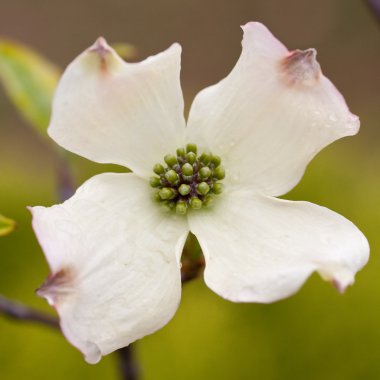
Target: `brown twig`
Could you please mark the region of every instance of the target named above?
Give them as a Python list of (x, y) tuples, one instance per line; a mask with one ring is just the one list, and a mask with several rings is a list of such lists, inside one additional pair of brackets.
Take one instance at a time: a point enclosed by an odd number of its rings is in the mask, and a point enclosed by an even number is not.
[(205, 264), (203, 256), (196, 260), (190, 260), (186, 258), (183, 259), (182, 263), (181, 274), (181, 278), (182, 284), (184, 284), (194, 279), (198, 278), (200, 274), (203, 270)]
[(119, 355), (119, 366), (121, 375), (123, 380), (138, 380), (140, 377), (140, 373), (134, 353), (135, 346), (131, 344), (129, 346), (122, 348), (117, 351)]
[(62, 152), (58, 151), (56, 161), (57, 159), (56, 165), (57, 187), (58, 199), (62, 202), (68, 199), (74, 194), (75, 190), (74, 180), (69, 166), (68, 159)]
[(366, 2), (370, 9), (374, 14), (377, 18), (379, 22), (380, 20), (380, 0), (366, 0)]
[(1, 295), (0, 296), (0, 312), (7, 317), (13, 319), (29, 322), (36, 322), (40, 324), (58, 329), (60, 329), (58, 319), (51, 315), (42, 312), (24, 305), (16, 301), (12, 301)]

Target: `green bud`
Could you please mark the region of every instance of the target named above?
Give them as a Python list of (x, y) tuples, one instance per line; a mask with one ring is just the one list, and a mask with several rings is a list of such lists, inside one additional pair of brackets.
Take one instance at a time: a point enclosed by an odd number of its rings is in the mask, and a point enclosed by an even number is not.
[(164, 168), (161, 164), (158, 164), (154, 165), (153, 169), (154, 173), (158, 174), (159, 175), (164, 173), (165, 172)]
[(206, 195), (210, 190), (210, 189), (209, 185), (205, 182), (200, 182), (196, 187), (198, 193), (202, 195)]
[(185, 149), (183, 148), (178, 148), (176, 151), (177, 156), (180, 157), (185, 157)]
[(214, 199), (211, 195), (207, 195), (204, 199), (203, 204), (205, 207), (209, 207), (213, 204), (214, 200)]
[(185, 147), (181, 147), (176, 150), (176, 155), (168, 154), (164, 157), (164, 164), (157, 163), (153, 168), (155, 175), (150, 178), (150, 185), (157, 190), (152, 193), (152, 198), (160, 204), (165, 209), (174, 211), (178, 214), (185, 215), (189, 208), (196, 210), (210, 205), (213, 203), (215, 195), (223, 193), (223, 185), (220, 181), (225, 177), (225, 171), (221, 164), (221, 158), (208, 152), (205, 152), (197, 156), (197, 148), (196, 144), (190, 143)]
[(174, 201), (162, 201), (162, 199), (160, 203), (161, 205), (164, 209), (164, 210), (168, 211), (172, 211), (175, 208), (176, 204)]
[(192, 208), (193, 209), (200, 209), (202, 206), (202, 201), (198, 198), (194, 197), (190, 199), (190, 204)]
[(177, 159), (174, 155), (170, 154), (166, 154), (168, 155), (165, 155), (164, 160), (167, 164), (170, 168), (171, 167), (178, 163)]
[(202, 153), (202, 154), (199, 159), (200, 159), (200, 160), (203, 164), (208, 165), (210, 163), (211, 159), (211, 155), (206, 153)]
[(157, 187), (161, 185), (161, 183), (160, 178), (152, 176), (151, 178), (150, 176), (150, 185), (153, 187)]
[(220, 180), (224, 179), (225, 177), (225, 171), (223, 167), (222, 166), (218, 166), (220, 167), (215, 168), (214, 173), (213, 172), (214, 177)]
[(169, 199), (175, 194), (173, 190), (169, 188), (165, 187), (159, 191), (159, 194), (162, 200), (167, 200)]
[(159, 191), (158, 191), (156, 192), (155, 192), (153, 196), (153, 200), (157, 202), (160, 202), (162, 199), (159, 194)]
[(186, 149), (187, 153), (192, 152), (195, 154), (197, 153), (197, 148), (196, 144), (190, 143), (188, 145), (187, 143)]
[(176, 213), (183, 215), (185, 215), (187, 211), (187, 203), (184, 201), (178, 201), (176, 205)]
[(182, 167), (182, 171), (183, 175), (188, 176), (194, 175), (193, 174), (193, 168), (191, 164), (187, 163), (185, 163)]
[(201, 168), (199, 172), (199, 174), (200, 178), (205, 179), (209, 178), (211, 174), (211, 169), (209, 167), (205, 166), (206, 167)]
[(191, 190), (190, 186), (186, 184), (182, 184), (178, 189), (179, 193), (184, 196), (189, 194)]
[(212, 155), (211, 159), (211, 163), (215, 166), (213, 167), (217, 167), (219, 166), (221, 162), (221, 158), (220, 157), (216, 155)]
[(174, 170), (170, 170), (165, 173), (165, 177), (171, 184), (175, 184), (179, 179), (178, 175)]
[(196, 160), (196, 154), (194, 152), (190, 152), (186, 154), (186, 160), (187, 160), (189, 164), (194, 164), (194, 163)]
[(214, 184), (212, 189), (213, 193), (217, 194), (221, 194), (223, 192), (223, 188), (224, 188), (222, 183), (221, 183), (218, 182)]

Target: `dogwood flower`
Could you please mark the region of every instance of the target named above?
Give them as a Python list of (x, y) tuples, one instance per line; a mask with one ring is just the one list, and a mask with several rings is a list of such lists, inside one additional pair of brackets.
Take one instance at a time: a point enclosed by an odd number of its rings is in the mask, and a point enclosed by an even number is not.
[(357, 134), (360, 120), (350, 113), (343, 98), (330, 81), (322, 74), (313, 49), (289, 51), (261, 24), (252, 22), (245, 25), (241, 56), (230, 74), (220, 82), (202, 91), (196, 96), (186, 124), (180, 80), (180, 46), (175, 44), (165, 51), (138, 63), (125, 63), (102, 37), (69, 65), (60, 81), (54, 100), (49, 135), (64, 148), (96, 162), (118, 164), (129, 168), (133, 173), (107, 173), (98, 175), (85, 182), (70, 199), (59, 205), (32, 208), (33, 226), (53, 273), (39, 291), (58, 311), (63, 333), (71, 343), (83, 352), (88, 363), (96, 363), (101, 357), (161, 328), (172, 318), (179, 304), (181, 291), (180, 262), (182, 250), (189, 230), (197, 237), (206, 260), (204, 279), (209, 288), (224, 298), (236, 302), (273, 302), (294, 294), (314, 271), (333, 283), (342, 291), (354, 281), (354, 276), (367, 262), (369, 249), (367, 241), (361, 232), (345, 218), (325, 208), (306, 202), (295, 202), (274, 198), (286, 193), (298, 183), (309, 161), (325, 146), (342, 137)]

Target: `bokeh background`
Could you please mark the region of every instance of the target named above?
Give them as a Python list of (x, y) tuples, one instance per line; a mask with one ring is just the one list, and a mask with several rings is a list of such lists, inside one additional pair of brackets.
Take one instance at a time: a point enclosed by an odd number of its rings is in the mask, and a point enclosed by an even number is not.
[[(378, 255), (380, 246), (380, 73), (380, 29), (376, 19), (363, 0), (217, 0), (31, 0), (0, 0), (0, 35), (23, 42), (63, 68), (101, 34), (112, 42), (129, 42), (137, 47), (140, 59), (165, 49), (175, 40), (183, 45), (182, 84), (188, 107), (197, 91), (220, 80), (231, 70), (240, 52), (241, 31), (239, 25), (251, 20), (262, 21), (290, 48), (316, 48), (323, 71), (343, 93), (352, 111), (360, 116), (363, 128), (358, 136), (338, 141), (318, 155), (309, 166), (303, 180), (286, 198), (307, 200), (331, 208), (353, 221), (368, 236), (372, 254), (369, 264), (357, 275), (357, 283), (342, 296), (330, 285), (313, 276), (298, 294), (289, 299), (271, 305), (235, 304), (223, 300), (209, 290), (200, 278), (184, 286), (182, 303), (174, 319), (162, 330), (137, 342), (136, 351), (144, 380), (245, 379), (281, 380), (292, 379), (326, 380), (380, 379), (380, 263)], [(46, 311), (51, 309), (33, 293), (48, 273), (47, 264), (32, 232), (27, 205), (50, 205), (57, 202), (54, 158), (51, 148), (20, 116), (0, 86), (0, 211), (18, 222), (15, 233), (0, 239), (0, 293)], [(5, 380), (34, 379), (119, 379), (117, 355), (110, 355), (95, 366), (86, 364), (79, 353), (65, 341), (59, 333), (42, 326), (5, 319), (0, 314), (0, 378)], [(77, 156), (69, 155), (77, 186), (95, 173), (116, 169), (110, 166), (94, 164)]]

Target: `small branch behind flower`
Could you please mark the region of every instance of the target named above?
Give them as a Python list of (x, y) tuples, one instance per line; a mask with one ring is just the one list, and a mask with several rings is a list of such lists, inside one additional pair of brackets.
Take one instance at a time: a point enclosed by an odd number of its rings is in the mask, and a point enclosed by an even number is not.
[(205, 262), (202, 250), (196, 237), (191, 232), (189, 234), (184, 247), (181, 262), (181, 278), (182, 284), (186, 283), (200, 276), (205, 266)]
[(380, 0), (366, 0), (366, 2), (370, 9), (374, 14), (377, 18), (379, 22), (380, 20)]
[(205, 265), (204, 258), (202, 257), (196, 260), (190, 260), (186, 259), (186, 258), (182, 260), (181, 277), (182, 284), (184, 284), (194, 279), (198, 278), (201, 273), (203, 270)]
[(73, 177), (71, 169), (68, 161), (68, 157), (61, 151), (57, 151), (56, 158), (56, 168), (57, 184), (57, 188), (58, 198), (61, 203), (68, 199), (74, 194), (75, 190), (75, 186)]
[(18, 302), (10, 300), (0, 294), (0, 313), (9, 318), (27, 322), (33, 322), (37, 323), (57, 329), (59, 329), (59, 322), (57, 318), (51, 315), (29, 307)]
[(134, 345), (130, 344), (129, 346), (117, 350), (120, 359), (119, 364), (120, 371), (123, 380), (138, 380), (140, 377), (140, 371), (134, 353), (135, 349)]

